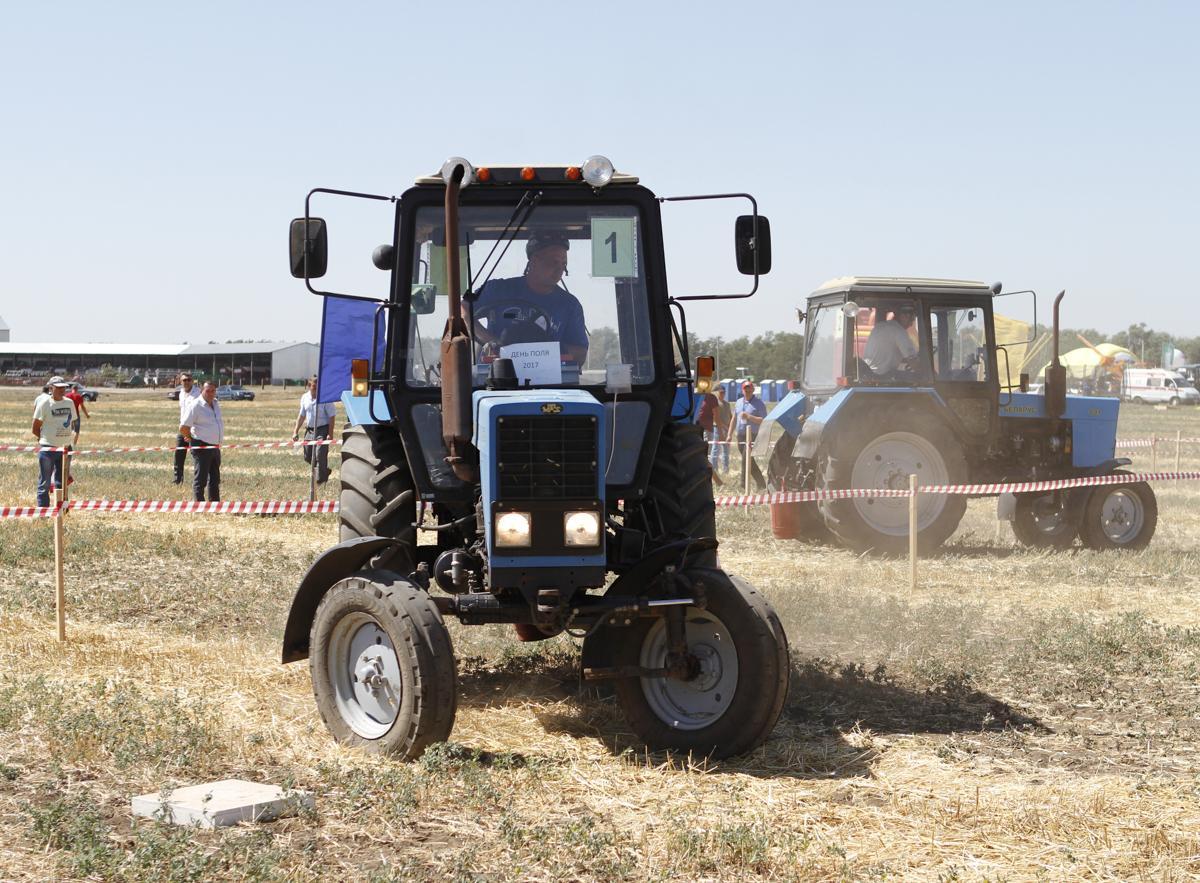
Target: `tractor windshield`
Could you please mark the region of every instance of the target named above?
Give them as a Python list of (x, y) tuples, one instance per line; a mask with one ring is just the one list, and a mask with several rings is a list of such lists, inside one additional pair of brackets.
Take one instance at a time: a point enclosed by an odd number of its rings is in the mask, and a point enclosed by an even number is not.
[[(461, 206), (459, 255), (464, 315), (474, 335), (474, 386), (484, 386), (491, 363), (498, 358), (511, 358), (521, 386), (580, 386), (605, 385), (607, 365), (627, 365), (634, 385), (652, 382), (654, 373), (640, 217), (635, 206), (540, 206), (530, 211), (501, 206)], [(441, 208), (431, 207), (418, 211), (414, 248), (410, 334), (406, 378), (410, 386), (440, 385), (439, 344), (447, 318), (446, 246)]]

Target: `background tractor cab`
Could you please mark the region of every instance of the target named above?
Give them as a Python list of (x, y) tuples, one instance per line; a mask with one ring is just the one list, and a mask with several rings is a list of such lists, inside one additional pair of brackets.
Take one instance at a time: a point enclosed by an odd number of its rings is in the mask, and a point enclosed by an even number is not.
[[(1031, 292), (1035, 318), (1026, 336), (998, 342), (993, 304), (1002, 287), (971, 281), (850, 276), (828, 282), (813, 294), (800, 318), (806, 323), (801, 384), (769, 414), (754, 448), (775, 490), (908, 488), (909, 475), (916, 474), (921, 485), (993, 483), (1065, 478), (1111, 473), (1130, 461), (1114, 457), (1119, 401), (1066, 395), (1066, 373), (1058, 361), (1058, 296), (1050, 339), (1053, 355), (1043, 395), (1032, 395), (1020, 366), (1037, 341), (1036, 296)], [(1067, 546), (1078, 536), (1089, 546), (1139, 548), (1148, 543), (1156, 523), (1156, 503), (1148, 484), (1134, 484), (1001, 498), (1000, 512), (1024, 543), (1042, 546)], [(907, 499), (863, 497), (775, 507), (776, 536), (830, 535), (852, 548), (898, 554), (906, 548), (908, 527)], [(966, 508), (964, 495), (921, 495), (918, 508), (919, 541), (925, 549), (938, 547), (954, 532)]]
[(769, 225), (746, 193), (679, 198), (746, 200), (752, 210), (733, 225), (736, 267), (754, 279), (750, 292), (670, 297), (666, 280), (659, 198), (601, 156), (577, 166), (474, 166), (455, 158), (397, 198), (315, 189), (291, 229), (292, 272), (318, 295), (355, 296), (311, 287), (325, 271), (330, 233), (308, 208), (315, 196), (394, 202), (393, 241), (374, 250), (372, 263), (390, 275), (390, 297), (376, 302), (375, 338), (352, 341), (361, 353), (347, 382), (339, 543), (319, 558), (299, 587), (284, 634), (283, 660), (309, 658), (318, 707), (337, 739), (410, 758), (448, 735), (453, 720), (454, 670), (443, 615), (467, 624), (512, 623), (525, 641), (569, 632), (583, 638), (584, 677), (613, 680), (631, 726), (648, 744), (721, 756), (745, 751), (764, 741), (779, 715), (788, 681), (786, 639), (768, 602), (716, 565), (715, 514), (706, 445), (694, 420), (697, 396), (711, 381), (712, 359), (699, 358), (696, 376), (690, 371), (683, 300), (751, 296), (770, 267)]

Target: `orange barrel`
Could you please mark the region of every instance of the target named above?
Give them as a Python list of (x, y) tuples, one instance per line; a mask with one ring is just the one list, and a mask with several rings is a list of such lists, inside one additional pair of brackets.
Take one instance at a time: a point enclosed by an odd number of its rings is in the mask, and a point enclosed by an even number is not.
[(801, 535), (801, 523), (802, 519), (801, 506), (807, 504), (796, 502), (770, 502), (771, 527), (774, 538), (782, 540), (793, 539), (799, 539)]

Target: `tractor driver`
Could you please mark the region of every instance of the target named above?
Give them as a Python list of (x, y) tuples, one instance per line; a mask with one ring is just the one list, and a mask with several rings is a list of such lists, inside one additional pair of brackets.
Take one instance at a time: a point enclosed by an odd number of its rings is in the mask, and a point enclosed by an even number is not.
[[(901, 303), (893, 309), (893, 318), (875, 324), (868, 337), (863, 353), (863, 360), (876, 376), (885, 377), (894, 376), (901, 372), (910, 372), (917, 359), (919, 347), (909, 332), (915, 322), (915, 306), (911, 303)], [(880, 307), (876, 311), (877, 316), (885, 311)]]
[(475, 333), (478, 340), (495, 346), (546, 341), (559, 341), (563, 359), (582, 365), (587, 357), (588, 341), (583, 309), (578, 299), (560, 284), (567, 271), (569, 240), (564, 234), (554, 231), (534, 232), (526, 245), (527, 262), (523, 276), (489, 280), (474, 298)]

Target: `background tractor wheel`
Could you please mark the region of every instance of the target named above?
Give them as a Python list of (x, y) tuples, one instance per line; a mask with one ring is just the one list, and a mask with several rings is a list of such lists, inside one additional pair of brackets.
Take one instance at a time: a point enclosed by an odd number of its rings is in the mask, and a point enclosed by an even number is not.
[(310, 667), (316, 704), (327, 727), (338, 742), (375, 753), (396, 755), (406, 760), (418, 758), (430, 744), (448, 739), (456, 713), (456, 670), (449, 634), (438, 610), (427, 593), (396, 573), (371, 569), (339, 581), (327, 592), (318, 609), (310, 633)]
[(388, 426), (347, 426), (343, 436), (339, 514), (341, 541), (364, 536), (381, 536), (396, 538), (401, 543), (372, 561), (372, 566), (383, 567), (406, 574), (414, 569), (416, 495), (401, 439)]
[(1073, 545), (1079, 526), (1081, 511), (1077, 497), (1068, 493), (1020, 494), (1016, 496), (1016, 506), (1012, 525), (1014, 534), (1022, 545), (1036, 548), (1068, 549)]
[[(661, 543), (674, 539), (716, 537), (716, 524), (708, 446), (698, 425), (667, 423), (663, 428), (653, 463), (645, 501), (630, 513), (629, 525), (646, 533), (652, 542)], [(695, 554), (690, 560), (699, 565), (715, 565), (716, 550)]]
[[(698, 661), (698, 674), (690, 680), (667, 678), (626, 678), (615, 682), (616, 694), (631, 728), (651, 748), (691, 752), (717, 759), (748, 752), (766, 740), (777, 722), (788, 692), (790, 673), (787, 640), (776, 613), (764, 597), (744, 582), (717, 569), (691, 569), (684, 575), (703, 586), (706, 608), (688, 607), (685, 612), (688, 650)], [(665, 666), (668, 646), (666, 620), (660, 618), (637, 620), (632, 627), (612, 629), (615, 664), (655, 668)]]
[(1156, 498), (1151, 487), (1145, 481), (1124, 485), (1112, 485), (1100, 486), (1093, 489), (1084, 508), (1080, 530), (1080, 536), (1085, 546), (1092, 549), (1142, 549), (1148, 545), (1155, 531), (1158, 517)]
[[(908, 489), (910, 474), (917, 474), (920, 485), (960, 484), (967, 480), (967, 464), (960, 445), (946, 426), (930, 417), (895, 408), (884, 408), (871, 413), (860, 411), (855, 417), (859, 424), (839, 432), (821, 448), (818, 483), (821, 489), (877, 488)], [(870, 550), (889, 555), (906, 553), (908, 540), (908, 498), (878, 497), (823, 501), (819, 504), (826, 526), (840, 542), (860, 552)], [(940, 547), (956, 529), (966, 509), (966, 497), (959, 495), (920, 495), (918, 505), (918, 544), (923, 553)]]

